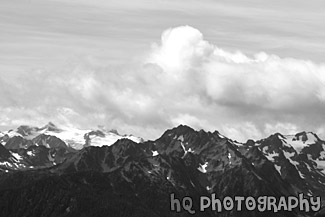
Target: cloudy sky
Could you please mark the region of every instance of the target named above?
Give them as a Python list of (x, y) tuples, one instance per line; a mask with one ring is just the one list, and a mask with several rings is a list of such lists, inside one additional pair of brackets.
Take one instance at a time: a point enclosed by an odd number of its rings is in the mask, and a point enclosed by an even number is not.
[(317, 132), (325, 140), (325, 1), (285, 0), (264, 1), (256, 0), (146, 0), (125, 1), (121, 0), (0, 0), (0, 130), (16, 127), (22, 124), (42, 125), (50, 121), (62, 126), (66, 125), (82, 128), (93, 128), (99, 125), (117, 129), (123, 133), (130, 133), (149, 139), (159, 137), (165, 129), (181, 124), (186, 124), (198, 129), (217, 130), (225, 135), (240, 141), (261, 138), (275, 132), (290, 134), (305, 130)]

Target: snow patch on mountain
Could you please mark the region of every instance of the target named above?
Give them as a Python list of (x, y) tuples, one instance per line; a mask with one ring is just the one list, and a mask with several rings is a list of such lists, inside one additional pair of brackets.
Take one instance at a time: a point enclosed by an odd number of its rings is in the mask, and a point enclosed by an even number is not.
[(321, 172), (325, 174), (325, 160), (321, 160), (317, 159), (313, 161), (317, 164), (317, 168), (321, 170)]
[(0, 166), (4, 166), (11, 167), (11, 164), (5, 161), (6, 162), (0, 162)]
[(27, 151), (26, 154), (30, 156), (34, 156), (35, 155), (33, 151)]
[(278, 172), (281, 176), (281, 166), (279, 166), (275, 164), (274, 163), (275, 168)]
[(229, 142), (236, 146), (243, 146), (244, 144), (240, 142), (231, 140), (229, 140)]
[(274, 162), (275, 162), (275, 158), (274, 160), (275, 157), (279, 157), (279, 153), (274, 152), (274, 151), (271, 153), (268, 152), (268, 147), (266, 146), (264, 147), (263, 147), (261, 151), (262, 151), (264, 155), (269, 161)]
[(204, 173), (207, 173), (207, 170), (206, 169), (208, 165), (208, 162), (204, 162), (206, 163), (202, 165), (201, 163), (197, 169), (201, 172)]
[(17, 162), (18, 162), (24, 159), (23, 158), (23, 157), (18, 154), (19, 153), (11, 152), (11, 151), (9, 152), (13, 155)]
[(299, 163), (291, 159), (295, 154), (294, 152), (292, 153), (286, 152), (288, 151), (283, 151), (283, 153), (286, 158), (287, 159), (288, 159), (290, 163), (296, 166), (300, 164)]
[(184, 142), (184, 137), (185, 136), (181, 135), (176, 139), (182, 142)]
[(180, 141), (182, 149), (183, 149), (184, 153), (185, 154), (181, 157), (184, 158), (188, 152), (185, 147), (184, 142), (183, 144), (184, 140), (184, 136), (182, 135), (178, 137), (177, 140)]
[(324, 150), (320, 152), (320, 156), (319, 159), (324, 160), (325, 160), (325, 144), (322, 144), (322, 149)]
[(194, 153), (194, 149), (193, 151), (192, 148), (190, 148), (186, 151), (190, 153)]
[(278, 153), (274, 153), (268, 154), (266, 153), (265, 155), (268, 160), (272, 162), (276, 162), (275, 161), (274, 157), (278, 157), (280, 155)]

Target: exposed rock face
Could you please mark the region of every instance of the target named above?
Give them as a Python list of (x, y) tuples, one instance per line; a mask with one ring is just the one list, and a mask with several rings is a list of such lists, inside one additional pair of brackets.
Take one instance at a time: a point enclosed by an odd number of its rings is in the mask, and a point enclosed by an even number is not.
[[(325, 159), (324, 141), (320, 140), (315, 134), (305, 132), (291, 136), (276, 134), (258, 141), (249, 140), (244, 145), (223, 136), (217, 132), (196, 131), (187, 126), (181, 125), (175, 128), (168, 130), (157, 140), (138, 143), (128, 139), (120, 139), (112, 145), (98, 147), (90, 146), (78, 151), (72, 149), (57, 137), (40, 135), (32, 140), (32, 145), (21, 148), (15, 144), (10, 143), (10, 147), (19, 147), (15, 149), (7, 149), (0, 144), (0, 159), (2, 163), (0, 171), (0, 216), (137, 216), (141, 217), (152, 216), (194, 216), (183, 210), (178, 213), (170, 210), (170, 194), (174, 193), (178, 199), (190, 195), (194, 201), (195, 216), (311, 216), (315, 213), (306, 213), (295, 210), (291, 212), (267, 212), (249, 211), (245, 209), (240, 212), (232, 211), (217, 213), (209, 210), (205, 212), (198, 212), (199, 197), (216, 193), (219, 199), (228, 196), (255, 196), (266, 195), (278, 198), (282, 196), (296, 195), (301, 192), (312, 195), (320, 195), (325, 196), (325, 175), (322, 166)], [(93, 131), (87, 134), (88, 138), (94, 136), (99, 137), (106, 134), (101, 131)], [(26, 167), (10, 168), (5, 162), (22, 164)]]

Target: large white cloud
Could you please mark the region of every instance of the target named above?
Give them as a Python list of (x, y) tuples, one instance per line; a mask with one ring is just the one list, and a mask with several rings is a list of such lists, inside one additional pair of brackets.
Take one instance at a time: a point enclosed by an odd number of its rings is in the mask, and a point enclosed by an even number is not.
[(249, 57), (239, 51), (235, 53), (230, 53), (210, 44), (202, 38), (204, 37), (198, 30), (188, 26), (165, 30), (162, 36), (162, 41), (160, 45), (156, 45), (149, 59), (149, 62), (155, 63), (162, 67), (173, 83), (178, 79), (181, 84), (184, 78), (190, 83), (193, 79), (200, 88), (205, 90), (207, 96), (219, 103), (232, 104), (254, 105), (268, 109), (294, 109), (298, 106), (308, 107), (311, 105), (324, 104), (325, 100), (324, 96), (325, 92), (325, 69), (324, 65), (316, 65), (310, 61), (300, 60), (289, 58), (281, 58), (275, 55), (271, 55), (261, 52), (252, 57)]
[(217, 130), (230, 137), (240, 140), (262, 137), (276, 131), (287, 133), (303, 130), (312, 130), (324, 134), (324, 124), (322, 119), (325, 115), (325, 66), (306, 60), (283, 58), (261, 52), (250, 57), (239, 51), (234, 53), (228, 52), (206, 41), (200, 31), (190, 26), (181, 26), (163, 31), (160, 43), (153, 44), (152, 48), (140, 62), (116, 66), (101, 66), (90, 63), (73, 63), (58, 70), (48, 71), (36, 71), (13, 77), (2, 76), (0, 82), (2, 103), (0, 118), (1, 126), (13, 125), (23, 122), (43, 122), (47, 119), (61, 123), (87, 127), (101, 124), (118, 129), (123, 132), (136, 134), (146, 138), (158, 137), (165, 129), (182, 123), (209, 130)]

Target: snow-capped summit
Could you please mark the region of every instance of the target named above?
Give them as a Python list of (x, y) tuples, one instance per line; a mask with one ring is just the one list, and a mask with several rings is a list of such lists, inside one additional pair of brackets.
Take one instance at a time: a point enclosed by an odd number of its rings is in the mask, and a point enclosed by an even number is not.
[(86, 146), (101, 146), (105, 145), (109, 146), (116, 142), (118, 139), (127, 138), (137, 143), (138, 143), (144, 140), (142, 138), (131, 135), (122, 135), (118, 134), (117, 130), (113, 130), (107, 131), (104, 127), (100, 126), (96, 129), (80, 129), (73, 127), (64, 127), (66, 126), (59, 127), (51, 122), (42, 127), (37, 127), (25, 125), (19, 126), (17, 129), (4, 132), (0, 136), (0, 140), (1, 144), (5, 145), (9, 140), (13, 138), (18, 139), (24, 141), (18, 144), (26, 143), (26, 141), (31, 141), (38, 137), (42, 135), (52, 136), (58, 138), (64, 142), (69, 146), (77, 150), (81, 149)]
[(131, 140), (137, 143), (139, 143), (143, 141), (143, 139), (139, 137), (136, 137), (132, 135), (121, 135), (116, 131), (118, 130), (110, 130), (108, 131), (103, 129), (101, 130), (94, 130), (90, 131), (85, 134), (84, 135), (85, 142), (85, 146), (99, 146), (108, 145), (108, 146), (113, 144), (118, 140), (124, 138), (130, 139)]
[(319, 137), (314, 133), (310, 132), (308, 132), (308, 133), (304, 131), (305, 132), (301, 132), (294, 135), (288, 135), (284, 136), (283, 141), (290, 145), (298, 152), (299, 152), (306, 147), (307, 147), (320, 141)]
[(56, 125), (51, 122), (50, 122), (41, 128), (38, 129), (41, 130), (56, 132), (60, 132), (63, 130), (59, 128), (56, 126)]

